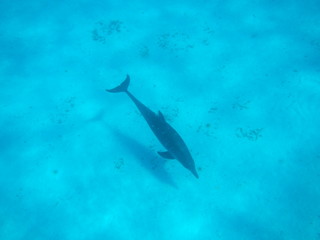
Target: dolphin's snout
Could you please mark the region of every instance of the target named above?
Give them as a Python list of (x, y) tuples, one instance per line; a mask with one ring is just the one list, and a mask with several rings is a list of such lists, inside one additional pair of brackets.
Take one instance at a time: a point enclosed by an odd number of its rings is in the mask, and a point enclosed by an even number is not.
[(197, 171), (194, 169), (192, 172), (194, 176), (198, 179), (199, 179), (199, 177)]

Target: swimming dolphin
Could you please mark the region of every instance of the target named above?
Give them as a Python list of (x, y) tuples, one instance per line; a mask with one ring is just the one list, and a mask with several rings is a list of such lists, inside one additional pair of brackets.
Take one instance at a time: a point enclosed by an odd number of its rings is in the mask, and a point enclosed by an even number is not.
[(147, 122), (149, 126), (157, 138), (167, 151), (163, 152), (157, 152), (162, 157), (168, 159), (176, 159), (186, 168), (191, 171), (196, 178), (200, 178), (199, 177), (196, 170), (194, 161), (185, 143), (178, 133), (167, 123), (163, 115), (160, 111), (156, 114), (148, 108), (137, 99), (128, 91), (128, 87), (130, 83), (130, 78), (128, 74), (126, 78), (119, 86), (112, 89), (105, 90), (112, 93), (125, 92), (135, 104)]

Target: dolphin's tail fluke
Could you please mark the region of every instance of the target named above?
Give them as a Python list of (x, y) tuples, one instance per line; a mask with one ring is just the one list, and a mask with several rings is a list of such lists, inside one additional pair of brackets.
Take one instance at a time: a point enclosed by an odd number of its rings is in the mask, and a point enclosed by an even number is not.
[(130, 83), (130, 77), (131, 76), (127, 75), (126, 79), (118, 86), (112, 89), (106, 89), (106, 91), (114, 93), (121, 92), (125, 92), (129, 91), (127, 90)]

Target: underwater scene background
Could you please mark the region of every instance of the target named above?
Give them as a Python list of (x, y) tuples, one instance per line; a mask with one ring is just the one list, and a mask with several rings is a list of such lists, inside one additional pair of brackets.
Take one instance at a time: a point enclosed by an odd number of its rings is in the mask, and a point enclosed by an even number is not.
[[(0, 240), (41, 239), (77, 240), (94, 239), (120, 240), (124, 239), (275, 240), (320, 240), (320, 117), (320, 1), (275, 1), (271, 0), (253, 1), (220, 0), (152, 1), (87, 1), (18, 1), (1, 0), (0, 5), (0, 196)], [(133, 103), (125, 94), (109, 94), (105, 90), (119, 85), (127, 74), (131, 76), (130, 92), (154, 112), (161, 111), (167, 122), (177, 130), (186, 143), (194, 159), (199, 178), (197, 179), (177, 161), (163, 159), (156, 153), (164, 150)]]

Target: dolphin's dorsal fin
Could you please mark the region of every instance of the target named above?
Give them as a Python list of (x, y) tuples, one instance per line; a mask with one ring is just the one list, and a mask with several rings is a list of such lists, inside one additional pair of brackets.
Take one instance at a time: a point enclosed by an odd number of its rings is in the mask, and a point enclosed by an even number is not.
[(159, 150), (158, 154), (162, 157), (168, 159), (175, 159), (175, 157), (168, 151), (164, 152), (160, 152)]
[(162, 111), (158, 111), (158, 115), (161, 120), (165, 121), (165, 119), (162, 113), (160, 112)]

